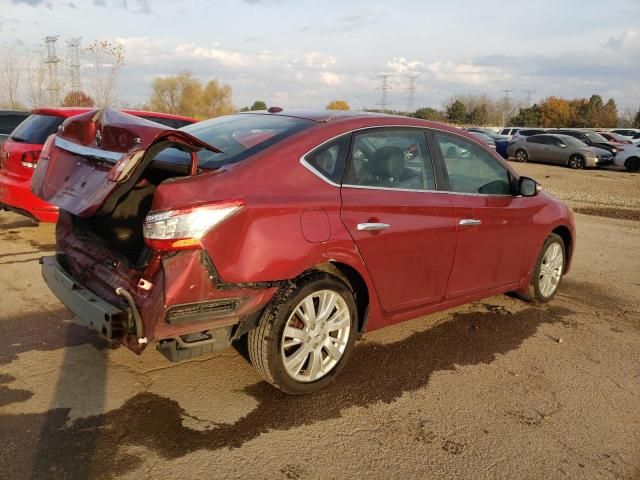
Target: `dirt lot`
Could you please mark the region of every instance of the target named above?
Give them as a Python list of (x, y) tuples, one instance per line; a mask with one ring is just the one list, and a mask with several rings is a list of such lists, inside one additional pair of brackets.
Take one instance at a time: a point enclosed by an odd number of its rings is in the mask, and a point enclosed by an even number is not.
[(599, 171), (576, 172), (559, 167), (515, 164), (520, 171), (540, 180), (546, 188), (591, 215), (576, 215), (579, 238), (573, 271), (567, 276), (555, 301), (540, 308), (503, 295), (365, 335), (340, 378), (326, 392), (306, 397), (286, 397), (264, 384), (239, 352), (232, 349), (182, 364), (170, 364), (151, 348), (139, 358), (124, 349), (112, 350), (87, 330), (69, 322), (70, 315), (48, 292), (39, 274), (38, 258), (54, 249), (53, 228), (49, 224), (35, 227), (15, 214), (0, 213), (0, 379), (0, 479), (183, 478), (257, 478), (280, 479), (331, 478), (640, 478), (640, 221), (640, 175)]

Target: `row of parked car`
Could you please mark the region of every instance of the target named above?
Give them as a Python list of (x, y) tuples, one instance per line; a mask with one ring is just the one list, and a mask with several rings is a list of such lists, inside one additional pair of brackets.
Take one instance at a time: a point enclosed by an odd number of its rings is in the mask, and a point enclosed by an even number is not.
[(535, 161), (563, 165), (576, 169), (608, 166), (633, 172), (640, 172), (640, 129), (615, 129), (607, 131), (602, 130), (561, 128), (557, 129), (505, 127), (498, 133), (488, 128), (467, 128), (466, 130), (481, 139), (505, 158), (512, 158), (520, 162)]
[[(0, 182), (0, 210), (11, 210), (22, 214), (36, 221), (56, 222), (58, 215), (58, 208), (36, 197), (30, 190), (31, 180), (45, 142), (49, 136), (57, 131), (66, 118), (89, 112), (91, 108), (61, 108), (41, 108), (26, 112), (6, 110), (0, 110)], [(197, 120), (177, 115), (155, 112), (125, 109), (124, 112), (171, 128), (179, 128), (196, 122)]]

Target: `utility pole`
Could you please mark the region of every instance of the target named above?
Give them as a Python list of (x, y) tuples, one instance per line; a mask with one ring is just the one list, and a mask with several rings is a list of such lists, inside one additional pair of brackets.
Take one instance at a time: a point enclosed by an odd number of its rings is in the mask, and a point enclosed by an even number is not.
[(58, 66), (61, 60), (56, 53), (56, 43), (58, 39), (58, 35), (45, 37), (45, 42), (47, 54), (44, 61), (47, 66), (48, 72), (48, 84), (47, 88), (49, 104), (52, 106), (56, 106), (59, 104), (60, 86), (58, 79)]
[(506, 114), (510, 109), (510, 101), (509, 94), (513, 91), (510, 89), (505, 89), (500, 91), (504, 94), (504, 102), (502, 114), (502, 124), (504, 127), (505, 123), (505, 118)]
[(408, 93), (407, 102), (407, 113), (413, 112), (414, 108), (415, 95), (416, 87), (416, 80), (419, 76), (419, 73), (408, 73), (407, 77), (409, 81), (409, 85), (407, 89)]
[(388, 102), (388, 92), (392, 87), (390, 86), (388, 81), (391, 74), (383, 73), (376, 76), (381, 79), (381, 86), (377, 88), (381, 91), (381, 99), (379, 103), (381, 110), (386, 110)]
[(67, 41), (67, 52), (69, 65), (70, 87), (71, 92), (78, 94), (81, 90), (80, 67), (80, 51), (81, 37), (76, 37)]

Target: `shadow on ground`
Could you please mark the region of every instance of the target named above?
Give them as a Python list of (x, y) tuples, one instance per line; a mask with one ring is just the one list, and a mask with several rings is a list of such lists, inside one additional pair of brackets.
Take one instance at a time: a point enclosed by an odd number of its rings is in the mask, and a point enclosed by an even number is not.
[(572, 311), (561, 308), (528, 308), (515, 313), (489, 305), (484, 305), (485, 312), (454, 313), (451, 320), (392, 344), (363, 343), (358, 346), (340, 378), (324, 391), (313, 395), (292, 397), (281, 393), (266, 383), (260, 383), (243, 388), (245, 393), (256, 399), (259, 405), (246, 416), (232, 424), (221, 424), (207, 430), (194, 430), (183, 426), (182, 419), (187, 415), (177, 402), (151, 393), (141, 393), (128, 400), (122, 407), (102, 415), (85, 418), (68, 425), (69, 409), (55, 409), (43, 414), (0, 416), (0, 464), (9, 466), (10, 478), (97, 478), (114, 477), (141, 466), (143, 459), (124, 452), (122, 446), (143, 446), (166, 458), (177, 458), (199, 449), (236, 448), (270, 430), (285, 430), (339, 417), (349, 407), (366, 407), (380, 402), (391, 403), (405, 393), (426, 387), (432, 373), (462, 366), (491, 362), (499, 355), (515, 350), (544, 323), (557, 323)]

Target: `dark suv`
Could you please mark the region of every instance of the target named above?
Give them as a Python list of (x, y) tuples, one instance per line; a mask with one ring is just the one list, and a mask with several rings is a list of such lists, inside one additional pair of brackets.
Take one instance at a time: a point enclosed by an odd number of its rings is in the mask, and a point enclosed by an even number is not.
[(4, 143), (12, 132), (21, 122), (27, 118), (30, 114), (29, 112), (9, 110), (0, 110), (0, 146)]

